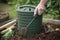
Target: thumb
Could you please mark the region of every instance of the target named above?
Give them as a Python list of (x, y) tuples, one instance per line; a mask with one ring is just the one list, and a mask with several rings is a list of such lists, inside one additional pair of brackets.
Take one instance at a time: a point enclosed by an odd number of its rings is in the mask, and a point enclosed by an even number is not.
[(37, 7), (34, 11), (34, 15), (32, 16), (35, 16), (37, 14), (38, 10), (38, 9)]

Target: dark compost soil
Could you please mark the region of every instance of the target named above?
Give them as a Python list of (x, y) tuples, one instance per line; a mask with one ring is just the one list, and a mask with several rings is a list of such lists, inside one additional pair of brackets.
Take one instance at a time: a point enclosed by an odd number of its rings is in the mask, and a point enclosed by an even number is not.
[[(52, 32), (44, 32), (40, 34), (34, 35), (27, 39), (30, 40), (60, 40), (60, 31), (54, 31)], [(26, 37), (22, 37), (19, 33), (17, 29), (17, 27), (14, 29), (13, 29), (15, 33), (14, 36), (9, 39), (10, 40), (26, 40), (27, 38)]]

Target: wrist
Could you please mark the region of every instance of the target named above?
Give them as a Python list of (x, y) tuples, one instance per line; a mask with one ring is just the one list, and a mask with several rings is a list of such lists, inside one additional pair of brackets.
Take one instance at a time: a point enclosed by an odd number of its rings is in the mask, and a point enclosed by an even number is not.
[(39, 5), (44, 6), (45, 6), (45, 4), (40, 2)]
[(47, 0), (41, 0), (39, 4), (43, 6), (45, 6), (47, 2)]
[(38, 6), (45, 7), (45, 5), (44, 4), (40, 4), (39, 2)]

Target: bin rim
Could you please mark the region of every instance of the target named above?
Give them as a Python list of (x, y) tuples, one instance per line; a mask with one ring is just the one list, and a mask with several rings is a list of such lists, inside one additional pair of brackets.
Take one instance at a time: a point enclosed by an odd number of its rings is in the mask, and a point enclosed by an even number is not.
[[(18, 12), (27, 12), (25, 11), (21, 11), (20, 8), (23, 7), (30, 7), (35, 9), (36, 6), (34, 5), (21, 5), (23, 6), (18, 6), (17, 9)], [(29, 10), (28, 12), (30, 12)], [(32, 10), (31, 12), (33, 12)]]

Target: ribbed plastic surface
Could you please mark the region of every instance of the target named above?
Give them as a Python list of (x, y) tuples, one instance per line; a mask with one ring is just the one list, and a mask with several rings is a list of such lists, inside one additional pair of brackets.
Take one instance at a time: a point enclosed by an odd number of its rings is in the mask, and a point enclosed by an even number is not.
[[(18, 13), (18, 28), (21, 33), (21, 29), (24, 27), (28, 27), (27, 26), (34, 17), (33, 15), (34, 13), (35, 6), (29, 5), (23, 5), (25, 6), (18, 7), (17, 11)], [(26, 34), (28, 38), (30, 35), (33, 35), (41, 32), (42, 28), (42, 14), (41, 16), (37, 16), (33, 22), (31, 23), (27, 29), (27, 34)]]

